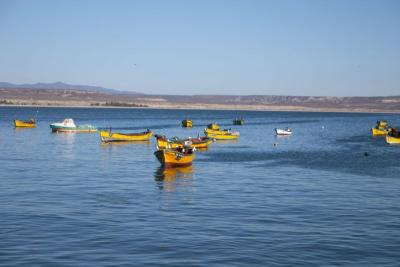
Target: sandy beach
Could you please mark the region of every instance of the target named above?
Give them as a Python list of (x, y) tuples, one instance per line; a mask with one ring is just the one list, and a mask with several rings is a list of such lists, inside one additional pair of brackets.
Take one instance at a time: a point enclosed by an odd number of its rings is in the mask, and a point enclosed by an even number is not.
[(364, 108), (319, 108), (296, 106), (272, 105), (233, 105), (211, 104), (185, 104), (163, 103), (145, 103), (146, 107), (135, 107), (113, 106), (97, 106), (84, 102), (48, 102), (42, 103), (38, 101), (34, 103), (25, 102), (21, 102), (18, 104), (14, 104), (8, 105), (0, 104), (0, 106), (27, 107), (38, 107), (42, 108), (51, 107), (76, 108), (96, 108), (113, 109), (117, 108), (130, 109), (172, 109), (195, 110), (228, 110), (235, 111), (233, 110), (242, 111), (276, 111), (299, 112), (334, 112), (357, 113), (389, 113), (398, 114), (400, 113), (400, 109), (391, 110)]

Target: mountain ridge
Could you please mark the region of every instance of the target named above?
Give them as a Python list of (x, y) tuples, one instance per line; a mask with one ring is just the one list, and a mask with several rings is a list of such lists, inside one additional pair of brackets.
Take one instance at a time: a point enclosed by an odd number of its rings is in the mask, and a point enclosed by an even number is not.
[(7, 82), (0, 82), (0, 88), (5, 89), (41, 89), (62, 90), (72, 90), (89, 91), (102, 93), (119, 94), (143, 95), (143, 93), (114, 89), (106, 88), (101, 86), (87, 85), (73, 85), (59, 81), (52, 83), (44, 83), (40, 82), (32, 84), (15, 84)]
[[(128, 92), (92, 86), (74, 86), (59, 82), (50, 84), (42, 83), (33, 84), (37, 89), (31, 88), (32, 85), (21, 85), (27, 87), (22, 89), (20, 85), (16, 85), (5, 83), (0, 83), (0, 101), (4, 104), (26, 105), (65, 106), (102, 106), (106, 105), (125, 106), (129, 107), (142, 106), (158, 108), (214, 109), (251, 110), (299, 110), (324, 111), (322, 110), (349, 111), (400, 112), (400, 96), (373, 96), (369, 97), (361, 96), (354, 97), (332, 96), (297, 96), (275, 95), (167, 95), (163, 94), (153, 95)], [(47, 86), (52, 89), (39, 89), (37, 88)]]

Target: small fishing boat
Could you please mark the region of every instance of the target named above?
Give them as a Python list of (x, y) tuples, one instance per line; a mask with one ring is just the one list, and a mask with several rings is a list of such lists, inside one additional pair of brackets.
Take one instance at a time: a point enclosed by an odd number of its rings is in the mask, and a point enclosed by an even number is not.
[(162, 166), (169, 168), (170, 167), (180, 167), (189, 166), (191, 165), (194, 158), (194, 149), (186, 147), (179, 147), (177, 148), (158, 149), (155, 153), (154, 151), (154, 153), (157, 159), (158, 159)]
[(94, 126), (86, 124), (84, 125), (75, 125), (73, 119), (64, 119), (64, 121), (50, 124), (50, 127), (53, 132), (95, 132), (98, 130)]
[(235, 119), (234, 121), (233, 119), (233, 124), (236, 125), (244, 125), (245, 122), (244, 119)]
[(183, 120), (182, 123), (182, 127), (189, 128), (193, 127), (193, 123), (192, 120)]
[(218, 132), (205, 132), (206, 136), (210, 138), (212, 138), (216, 140), (234, 140), (238, 139), (240, 135), (239, 132), (226, 132), (222, 133)]
[(174, 137), (170, 139), (163, 135), (155, 135), (157, 145), (160, 149), (171, 148), (175, 149), (176, 148), (180, 147), (191, 146), (192, 143), (190, 141), (186, 141), (178, 138), (179, 137)]
[(230, 132), (230, 130), (229, 129), (219, 130), (221, 129), (215, 130), (211, 129), (207, 127), (208, 128), (205, 128), (204, 132), (206, 135), (211, 134), (218, 134), (222, 135), (225, 134), (229, 134)]
[(217, 124), (213, 123), (208, 125), (207, 126), (204, 131), (205, 135), (209, 137), (213, 137), (213, 135), (235, 135), (239, 136), (239, 132), (235, 131), (231, 131), (231, 129), (225, 129), (221, 130), (219, 126)]
[(169, 139), (165, 136), (163, 135), (155, 135), (157, 143), (158, 148), (167, 148), (188, 147), (197, 148), (195, 149), (207, 148), (213, 141), (213, 139), (208, 137), (203, 137), (193, 138), (189, 137), (185, 139), (180, 139), (176, 137)]
[(19, 127), (32, 128), (36, 127), (36, 121), (33, 119), (31, 119), (27, 121), (17, 120), (18, 119), (14, 120), (14, 123), (15, 127)]
[(276, 135), (290, 135), (292, 134), (292, 130), (289, 128), (283, 129), (275, 128)]
[(388, 134), (386, 136), (386, 142), (389, 144), (400, 144), (400, 133), (397, 128), (391, 128), (388, 130)]
[(191, 146), (196, 148), (197, 149), (204, 149), (208, 147), (214, 140), (215, 139), (205, 136), (202, 137), (192, 138), (189, 137), (188, 140), (192, 142)]
[(151, 137), (153, 134), (148, 128), (147, 131), (138, 133), (111, 133), (111, 131), (106, 131), (104, 130), (100, 131), (100, 137), (102, 142), (117, 142), (138, 141), (148, 141)]
[(227, 129), (221, 130), (219, 126), (215, 123), (214, 123), (207, 125), (207, 126), (204, 131), (205, 135), (210, 138), (212, 138), (218, 140), (231, 140), (238, 139), (240, 135), (241, 134), (237, 131), (231, 131), (231, 129)]
[(376, 126), (375, 127), (371, 129), (373, 137), (374, 136), (378, 136), (387, 135), (389, 130), (388, 123), (386, 120), (380, 120), (376, 122)]

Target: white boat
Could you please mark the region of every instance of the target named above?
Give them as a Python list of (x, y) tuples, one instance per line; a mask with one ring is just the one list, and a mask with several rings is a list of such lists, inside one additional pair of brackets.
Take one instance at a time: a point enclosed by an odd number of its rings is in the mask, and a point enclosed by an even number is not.
[(50, 128), (51, 128), (53, 132), (96, 132), (97, 130), (94, 126), (90, 125), (82, 125), (76, 126), (73, 120), (74, 119), (66, 119), (62, 122), (58, 122), (50, 124)]
[(275, 128), (275, 131), (277, 135), (290, 135), (292, 134), (292, 130), (290, 128), (282, 129)]

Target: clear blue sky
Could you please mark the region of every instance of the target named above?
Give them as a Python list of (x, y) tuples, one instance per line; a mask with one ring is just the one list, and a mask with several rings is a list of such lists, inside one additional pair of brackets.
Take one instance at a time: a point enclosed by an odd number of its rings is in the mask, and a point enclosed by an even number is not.
[(61, 81), (73, 84), (99, 85), (105, 87), (150, 93), (177, 94), (267, 94), (290, 95), (400, 95), (400, 1), (377, 0), (343, 1), (339, 0), (293, 1), (244, 0), (240, 1), (144, 1), (14, 1), (0, 0), (0, 81), (20, 83), (50, 82)]

